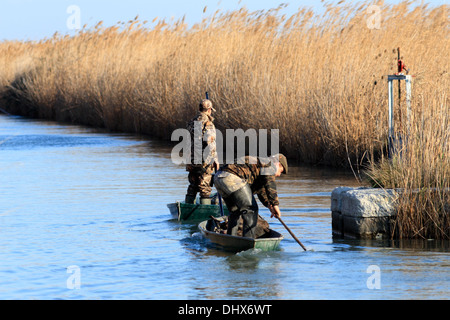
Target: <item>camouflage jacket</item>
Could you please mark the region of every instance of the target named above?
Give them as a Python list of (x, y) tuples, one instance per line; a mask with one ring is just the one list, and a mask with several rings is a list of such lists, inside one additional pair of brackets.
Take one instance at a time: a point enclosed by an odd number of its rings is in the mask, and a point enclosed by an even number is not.
[(228, 164), (222, 167), (221, 170), (234, 174), (247, 181), (252, 190), (253, 194), (257, 194), (260, 201), (267, 207), (270, 205), (274, 206), (279, 204), (277, 189), (275, 178), (275, 169), (270, 165), (269, 161), (263, 160), (263, 158), (251, 156), (247, 156), (234, 162), (236, 164)]
[(187, 124), (187, 130), (189, 130), (191, 138), (191, 161), (187, 165), (187, 169), (194, 167), (202, 167), (204, 168), (216, 162), (218, 163), (218, 158), (216, 148), (216, 132), (214, 124), (213, 125), (214, 118), (204, 112), (200, 112)]

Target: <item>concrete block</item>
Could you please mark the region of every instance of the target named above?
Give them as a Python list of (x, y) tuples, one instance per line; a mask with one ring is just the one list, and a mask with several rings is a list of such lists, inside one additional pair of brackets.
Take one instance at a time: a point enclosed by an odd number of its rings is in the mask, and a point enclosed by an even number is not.
[(399, 195), (396, 191), (391, 189), (387, 190), (362, 187), (358, 188), (340, 187), (333, 190), (331, 197), (332, 225), (332, 230), (333, 234), (354, 238), (373, 238), (388, 237), (390, 233), (391, 220), (396, 216), (396, 201)]
[(342, 197), (342, 193), (346, 192), (350, 190), (352, 190), (355, 188), (347, 187), (337, 187), (332, 191), (331, 198), (331, 211), (341, 212), (341, 208), (342, 200), (341, 202)]
[(342, 216), (342, 222), (343, 228), (341, 234), (345, 237), (351, 237), (367, 239), (382, 238), (386, 238), (390, 236), (390, 217), (368, 218), (352, 217), (346, 216)]
[(333, 234), (342, 235), (343, 237), (343, 220), (342, 215), (340, 212), (336, 211), (332, 211), (332, 230)]
[(363, 189), (353, 189), (341, 193), (341, 209), (340, 211), (343, 215), (348, 216), (370, 218), (385, 217), (396, 216), (396, 210), (395, 203), (398, 197), (398, 195), (396, 191), (392, 189), (386, 189), (365, 188)]

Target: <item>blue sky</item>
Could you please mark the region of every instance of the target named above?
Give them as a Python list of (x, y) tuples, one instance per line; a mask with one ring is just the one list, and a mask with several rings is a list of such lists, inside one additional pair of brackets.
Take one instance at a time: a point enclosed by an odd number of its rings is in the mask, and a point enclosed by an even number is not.
[[(76, 21), (80, 21), (81, 25), (87, 24), (89, 28), (102, 20), (106, 26), (114, 25), (119, 21), (128, 21), (139, 15), (140, 20), (147, 20), (152, 21), (155, 17), (164, 18), (168, 21), (173, 17), (178, 19), (186, 15), (186, 21), (191, 25), (212, 14), (218, 9), (224, 11), (238, 9), (245, 5), (250, 11), (274, 8), (283, 3), (289, 3), (288, 7), (282, 13), (293, 14), (300, 7), (311, 7), (320, 12), (323, 7), (322, 2), (318, 0), (230, 0), (157, 0), (28, 0), (0, 0), (0, 40), (38, 40), (46, 37), (50, 37), (57, 31), (61, 34), (71, 34), (75, 32), (68, 27), (68, 23), (73, 26)], [(435, 5), (449, 3), (450, 0), (430, 0), (425, 2)], [(385, 3), (396, 3), (401, 0), (386, 0)], [(67, 10), (75, 6), (79, 11)], [(202, 12), (207, 5), (206, 13)]]

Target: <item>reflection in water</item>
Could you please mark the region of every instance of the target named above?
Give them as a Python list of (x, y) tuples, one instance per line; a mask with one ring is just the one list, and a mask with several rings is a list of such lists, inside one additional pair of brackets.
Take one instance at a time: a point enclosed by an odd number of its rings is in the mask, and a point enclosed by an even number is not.
[(337, 236), (333, 236), (333, 242), (339, 244), (351, 244), (351, 246), (380, 248), (387, 249), (387, 248), (417, 251), (420, 255), (420, 252), (425, 251), (450, 252), (450, 241), (441, 239), (437, 240), (433, 239), (399, 239), (395, 240), (387, 239), (347, 239)]
[[(285, 236), (278, 251), (266, 252), (251, 250), (235, 254), (219, 250), (202, 238), (195, 224), (179, 223), (171, 219), (166, 203), (183, 200), (187, 185), (187, 173), (182, 165), (174, 165), (170, 159), (171, 146), (164, 142), (123, 134), (113, 134), (78, 126), (67, 126), (48, 122), (27, 120), (19, 117), (0, 116), (0, 252), (0, 298), (15, 299), (296, 299), (447, 299), (449, 292), (449, 242), (421, 241), (354, 240), (333, 238), (331, 230), (330, 197), (332, 190), (339, 186), (358, 186), (358, 182), (348, 172), (291, 165), (290, 175), (280, 178), (278, 184), (283, 220), (309, 250), (305, 253), (278, 221), (270, 218), (270, 212), (260, 205), (260, 213), (274, 228)], [(367, 289), (367, 267), (377, 264), (381, 271), (381, 290)], [(81, 288), (73, 291), (67, 288), (67, 267), (74, 265), (81, 269)]]

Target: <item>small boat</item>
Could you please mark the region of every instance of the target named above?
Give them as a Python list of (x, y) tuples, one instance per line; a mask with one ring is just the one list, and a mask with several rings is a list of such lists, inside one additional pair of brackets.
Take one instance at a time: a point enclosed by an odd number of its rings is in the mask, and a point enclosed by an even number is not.
[(227, 217), (218, 217), (220, 218), (211, 219), (201, 222), (198, 226), (202, 235), (213, 243), (228, 251), (232, 251), (237, 252), (255, 248), (256, 249), (260, 249), (264, 251), (270, 251), (275, 250), (279, 247), (280, 241), (284, 238), (283, 235), (271, 229), (265, 234), (263, 236), (256, 239), (247, 237), (235, 236), (217, 232), (219, 222), (224, 222)]
[[(211, 216), (218, 217), (222, 216), (219, 204), (204, 205), (200, 204), (198, 200), (197, 203), (193, 204), (182, 202), (178, 202), (166, 204), (170, 211), (173, 219), (177, 219), (179, 221), (201, 221), (207, 219)], [(229, 212), (225, 204), (223, 204), (223, 215), (228, 216)]]

